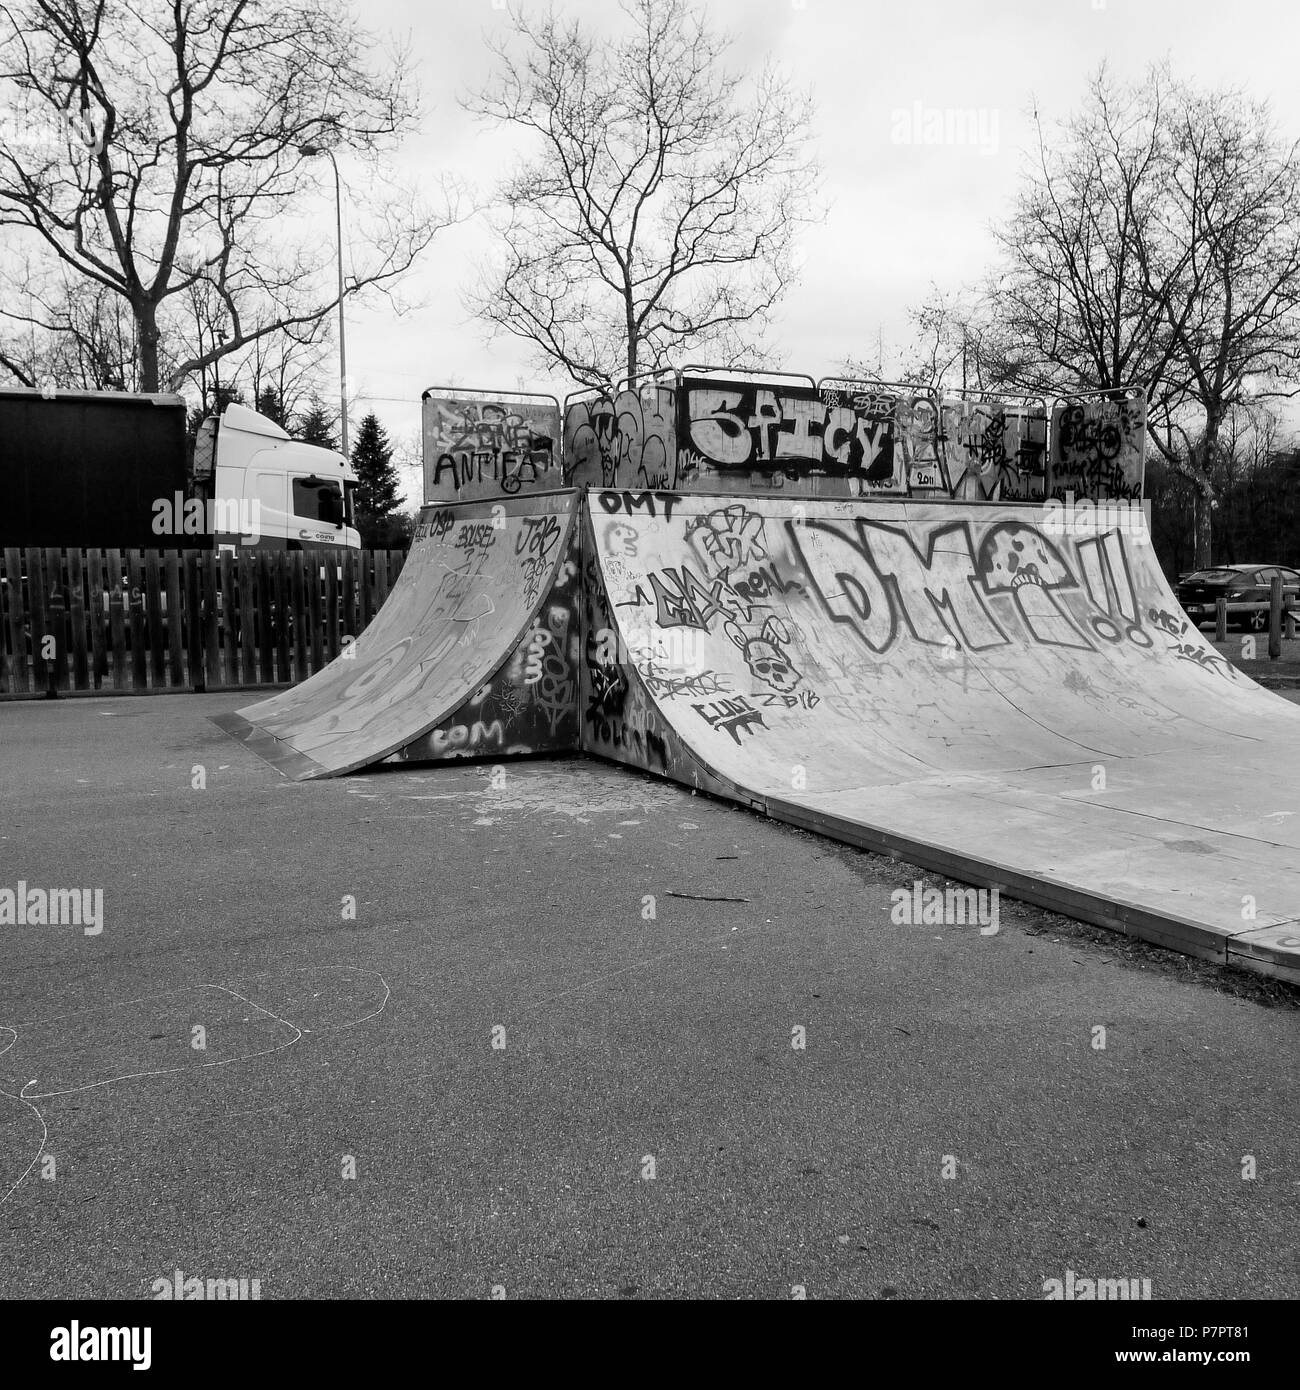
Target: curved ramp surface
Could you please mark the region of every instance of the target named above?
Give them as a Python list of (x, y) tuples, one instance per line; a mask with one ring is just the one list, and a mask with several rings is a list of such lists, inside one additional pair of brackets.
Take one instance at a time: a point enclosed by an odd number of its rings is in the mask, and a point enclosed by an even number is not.
[(424, 509), (411, 552), (391, 594), (374, 620), (340, 658), (294, 688), (214, 721), (288, 776), (300, 780), (341, 774), (379, 761), (419, 739), (469, 701), (524, 640), (567, 555), (577, 507), (577, 493), (566, 492)]
[(588, 631), (585, 668), (584, 748), (746, 802), (782, 819), (1079, 917), (1300, 981), (1300, 709), (1255, 685), (1216, 652), (1187, 621), (1159, 570), (1139, 511), (1102, 519), (1046, 513), (1041, 506), (840, 503), (606, 492), (591, 495)]

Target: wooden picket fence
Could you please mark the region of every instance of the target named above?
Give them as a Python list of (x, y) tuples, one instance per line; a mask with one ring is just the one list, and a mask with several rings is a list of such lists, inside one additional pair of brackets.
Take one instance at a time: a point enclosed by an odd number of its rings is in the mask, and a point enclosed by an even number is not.
[(209, 551), (8, 549), (0, 551), (0, 698), (78, 691), (211, 690), (238, 686), (287, 685), (301, 681), (339, 655), (347, 637), (357, 637), (378, 611), (403, 567), (403, 551), (257, 551), (231, 555)]

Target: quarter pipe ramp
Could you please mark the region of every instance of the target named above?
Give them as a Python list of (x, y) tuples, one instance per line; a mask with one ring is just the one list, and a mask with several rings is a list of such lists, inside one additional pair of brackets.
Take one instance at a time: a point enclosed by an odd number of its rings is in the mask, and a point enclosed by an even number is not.
[(773, 816), (1085, 919), (1300, 981), (1300, 710), (1246, 679), (1191, 627), (1161, 575), (1137, 508), (1099, 527), (1096, 513), (1044, 519), (1044, 506), (806, 501), (611, 491), (589, 494), (583, 747), (753, 806)]
[(431, 758), (575, 748), (577, 669), (569, 673), (570, 654), (576, 662), (577, 623), (566, 616), (576, 605), (575, 524), (578, 494), (569, 491), (424, 509), (409, 557), (388, 600), (360, 637), (322, 671), (286, 692), (214, 720), (289, 777), (300, 780), (343, 774), (395, 754)]

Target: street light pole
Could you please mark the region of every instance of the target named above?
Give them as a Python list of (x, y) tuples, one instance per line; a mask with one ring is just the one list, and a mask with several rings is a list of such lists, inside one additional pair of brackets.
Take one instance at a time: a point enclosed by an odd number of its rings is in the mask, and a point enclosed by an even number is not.
[(343, 250), (341, 213), (341, 183), (337, 164), (332, 151), (326, 150), (334, 171), (336, 187), (336, 225), (338, 260), (338, 303), (339, 325), (341, 432), (342, 453), (349, 458), (346, 376), (346, 347), (345, 336)]
[(341, 181), (337, 164), (332, 151), (327, 147), (311, 144), (298, 147), (304, 156), (311, 157), (323, 154), (328, 157), (333, 168), (336, 188), (337, 283), (338, 293), (341, 435), (342, 451), (345, 457), (349, 457), (346, 378), (346, 349), (345, 334), (343, 248), (341, 213)]

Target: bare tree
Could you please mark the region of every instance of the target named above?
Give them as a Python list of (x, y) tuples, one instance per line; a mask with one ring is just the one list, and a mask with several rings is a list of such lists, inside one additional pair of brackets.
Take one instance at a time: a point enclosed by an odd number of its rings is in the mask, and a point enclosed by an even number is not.
[[(26, 251), (124, 301), (133, 318), (138, 388), (158, 390), (169, 358), (173, 384), (267, 335), (307, 328), (338, 305), (338, 291), (321, 272), (332, 263), (334, 244), (308, 234), (292, 245), (293, 220), (309, 209), (316, 178), (306, 163), (312, 152), (328, 149), (365, 155), (368, 218), (354, 229), (345, 298), (371, 290), (390, 291), (453, 212), (429, 210), (414, 191), (385, 181), (384, 158), (417, 122), (416, 101), (404, 54), (380, 55), (343, 0), (16, 0), (0, 6), (0, 104), (10, 138), (0, 141), (0, 227)], [(222, 327), (199, 343), (183, 341), (175, 301), (196, 291)], [(8, 319), (44, 313), (46, 304), (14, 311), (13, 285), (4, 300)]]
[(1300, 229), (1295, 216), (1300, 179), (1296, 147), (1278, 141), (1267, 107), (1230, 92), (1197, 93), (1155, 66), (1141, 83), (1118, 85), (1103, 67), (1093, 80), (1086, 109), (1049, 137), (1040, 120), (1037, 164), (999, 235), (1005, 262), (990, 294), (997, 327), (989, 345), (1002, 359), (1001, 374), (1022, 389), (1038, 392), (1080, 388), (1106, 389), (1140, 380), (1148, 387), (1150, 436), (1161, 453), (1197, 489), (1196, 564), (1209, 564), (1220, 430), (1230, 408), (1245, 398), (1294, 395), (1295, 366), (1300, 357)]
[(986, 391), (1018, 389), (1017, 363), (1006, 360), (1003, 340), (996, 317), (991, 310), (987, 289), (973, 285), (947, 291), (932, 281), (924, 299), (905, 309), (912, 333), (907, 342), (899, 344), (888, 339), (878, 330), (874, 353), (844, 359), (843, 374), (851, 378), (902, 382), (941, 394), (949, 390)]
[(1196, 563), (1210, 563), (1214, 484), (1225, 425), (1236, 410), (1297, 394), (1300, 343), (1300, 142), (1281, 143), (1267, 103), (1250, 101), (1234, 90), (1198, 94), (1181, 87), (1169, 125), (1173, 194), (1158, 212), (1158, 231), (1137, 241), (1147, 300), (1162, 315), (1186, 396), (1197, 405), (1195, 423), (1185, 424), (1178, 413), (1170, 413), (1172, 441), (1161, 445), (1176, 468), (1198, 486), (1201, 502), (1197, 512)]
[(940, 392), (946, 389), (990, 390), (1011, 384), (998, 352), (995, 329), (986, 297), (977, 289), (966, 287), (948, 292), (932, 282), (925, 299), (905, 311), (914, 335), (906, 348), (897, 352), (897, 379)]
[(1144, 279), (1137, 248), (1167, 190), (1169, 172), (1163, 128), (1165, 90), (1158, 73), (1148, 93), (1118, 90), (1103, 66), (1090, 85), (1088, 107), (1050, 134), (1035, 109), (1038, 142), (1035, 164), (1018, 195), (1013, 215), (994, 232), (1005, 253), (1004, 266), (993, 282), (999, 327), (1024, 389), (1046, 392), (1079, 385), (1104, 389), (1163, 375), (1173, 354), (1161, 313), (1144, 292)]
[(297, 331), (260, 338), (253, 342), (244, 355), (239, 367), (239, 375), (249, 381), (249, 399), (255, 401), (267, 391), (272, 393), (280, 413), (287, 419), (303, 413), (311, 393), (318, 383), (332, 341), (330, 320), (317, 320)]
[(416, 425), (392, 436), (393, 462), (398, 471), (405, 503), (409, 507), (418, 507), (423, 499), (423, 433), (420, 426)]
[(133, 390), (137, 388), (135, 326), (128, 305), (101, 284), (76, 278), (60, 266), (42, 277), (42, 269), (28, 261), (20, 263), (23, 294), (16, 293), (7, 281), (16, 278), (0, 275), (0, 292), (8, 306), (0, 310), (7, 332), (0, 336), (0, 365), (21, 385), (32, 387), (56, 386), (90, 390)]
[(614, 43), (550, 13), (536, 19), (512, 9), (513, 39), (493, 44), (500, 68), (492, 85), (465, 103), (475, 113), (526, 133), (535, 149), (499, 192), (505, 211), (496, 224), (503, 252), (468, 298), (470, 309), (491, 324), (534, 344), (539, 360), (588, 385), (608, 386), (620, 374), (658, 367), (683, 350), (713, 351), (735, 362), (751, 360), (770, 313), (794, 279), (791, 249), (798, 226), (814, 217), (818, 171), (805, 152), (812, 106), (769, 66), (749, 82), (725, 65), (730, 39), (711, 31), (686, 0), (627, 0), (622, 6), (632, 31)]

